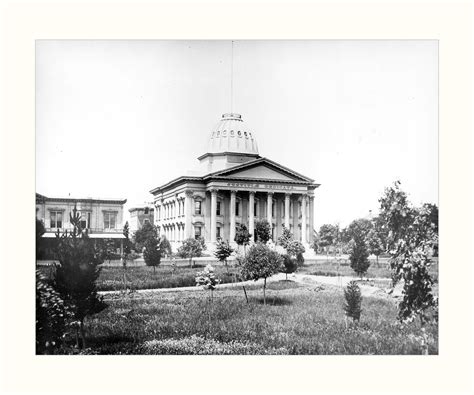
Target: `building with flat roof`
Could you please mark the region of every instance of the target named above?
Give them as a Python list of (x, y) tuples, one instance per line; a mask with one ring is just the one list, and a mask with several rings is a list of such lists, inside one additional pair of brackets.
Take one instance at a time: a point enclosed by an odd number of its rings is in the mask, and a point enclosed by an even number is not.
[(256, 138), (252, 130), (246, 126), (240, 114), (224, 114), (209, 136), (208, 151), (198, 158), (199, 163), (193, 174), (179, 177), (151, 190), (154, 199), (155, 211), (155, 224), (176, 248), (184, 239), (192, 237), (201, 237), (212, 246), (218, 238), (233, 242), (237, 224), (245, 224), (254, 238), (256, 220), (267, 219), (271, 226), (272, 238), (274, 242), (281, 235), (284, 225), (291, 230), (297, 240), (308, 246), (313, 237), (314, 209), (314, 191), (319, 185), (314, 180), (269, 159), (259, 156)]
[(90, 238), (115, 239), (119, 239), (124, 238), (123, 233), (123, 206), (127, 200), (123, 199), (76, 198), (67, 198), (49, 197), (36, 193), (36, 217), (42, 221), (45, 227), (46, 233), (42, 236), (48, 238), (53, 238), (58, 230), (62, 233), (67, 230), (72, 230), (73, 226), (69, 221), (75, 205), (81, 216), (81, 225), (87, 232)]

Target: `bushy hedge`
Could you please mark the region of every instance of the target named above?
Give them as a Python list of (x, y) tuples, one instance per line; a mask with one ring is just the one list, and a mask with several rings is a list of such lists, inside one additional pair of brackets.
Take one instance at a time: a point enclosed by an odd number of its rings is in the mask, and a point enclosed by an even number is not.
[(37, 270), (36, 273), (36, 354), (50, 354), (55, 352), (61, 345), (66, 329), (67, 320), (71, 317), (71, 313), (66, 306), (64, 301), (48, 282), (47, 278)]

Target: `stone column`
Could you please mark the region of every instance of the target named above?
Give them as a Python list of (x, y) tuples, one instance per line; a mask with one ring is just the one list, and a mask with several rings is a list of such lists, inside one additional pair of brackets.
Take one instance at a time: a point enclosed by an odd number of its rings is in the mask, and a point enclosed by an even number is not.
[(211, 189), (211, 217), (210, 215), (211, 221), (211, 242), (214, 243), (216, 242), (216, 219), (217, 199), (217, 190), (215, 189)]
[(289, 231), (290, 227), (290, 194), (285, 194), (285, 226)]
[(251, 191), (249, 193), (249, 232), (251, 236), (251, 240), (254, 241), (253, 239), (254, 235), (254, 214), (255, 216), (254, 209), (254, 202), (255, 192)]
[(309, 197), (309, 238), (308, 242), (311, 243), (314, 241), (314, 196), (312, 195), (310, 196)]
[(272, 208), (273, 192), (267, 192), (267, 220), (269, 223), (271, 228), (272, 220)]
[(306, 194), (302, 194), (302, 199), (301, 206), (302, 210), (301, 235), (301, 241), (304, 246), (307, 242), (307, 225), (306, 204), (307, 198)]
[(192, 208), (193, 192), (190, 190), (186, 190), (185, 195), (185, 238), (191, 238), (192, 236)]
[(235, 237), (235, 232), (236, 220), (235, 216), (236, 200), (236, 195), (237, 191), (233, 190), (231, 191), (230, 200), (230, 223), (229, 242), (233, 244)]

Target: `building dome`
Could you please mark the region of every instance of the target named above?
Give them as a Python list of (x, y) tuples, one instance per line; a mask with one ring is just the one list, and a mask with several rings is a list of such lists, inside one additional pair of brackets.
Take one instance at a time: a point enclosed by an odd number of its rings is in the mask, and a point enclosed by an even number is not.
[(226, 153), (234, 153), (258, 155), (258, 149), (256, 140), (252, 132), (245, 125), (240, 114), (230, 113), (222, 114), (222, 118), (213, 130), (210, 136), (207, 153), (211, 154)]

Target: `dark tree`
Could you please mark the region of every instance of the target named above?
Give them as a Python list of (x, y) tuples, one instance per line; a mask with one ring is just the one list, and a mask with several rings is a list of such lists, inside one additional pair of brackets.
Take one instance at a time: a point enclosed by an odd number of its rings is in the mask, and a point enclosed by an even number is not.
[(328, 259), (328, 253), (329, 255), (328, 249), (330, 246), (334, 245), (336, 240), (338, 231), (336, 226), (334, 225), (329, 224), (325, 224), (320, 227), (319, 234), (319, 241), (318, 245), (321, 247), (326, 248), (327, 257)]
[(157, 236), (157, 229), (154, 225), (149, 222), (146, 222), (142, 227), (142, 228), (137, 230), (134, 235), (136, 246), (137, 251), (140, 252), (144, 246), (146, 241), (151, 238), (156, 238)]
[(255, 225), (255, 229), (257, 238), (256, 242), (267, 243), (271, 238), (271, 228), (269, 222), (265, 219), (260, 220), (256, 221)]
[(244, 224), (239, 224), (236, 228), (236, 232), (234, 240), (238, 245), (240, 245), (244, 246), (244, 251), (247, 244), (248, 245), (250, 241), (251, 236), (247, 228)]
[(352, 319), (356, 325), (359, 322), (362, 309), (361, 308), (362, 299), (361, 292), (359, 287), (355, 281), (350, 281), (344, 290), (345, 301), (344, 310), (347, 317), (352, 318)]
[(86, 347), (84, 327), (84, 321), (86, 317), (97, 313), (103, 310), (107, 305), (103, 302), (103, 298), (98, 295), (96, 285), (96, 281), (100, 272), (100, 266), (103, 262), (103, 257), (98, 249), (96, 249), (91, 239), (82, 230), (80, 224), (80, 216), (75, 206), (71, 215), (70, 213), (70, 222), (74, 229), (68, 233), (68, 231), (61, 235), (59, 231), (56, 234), (56, 254), (59, 264), (56, 268), (55, 284), (55, 288), (59, 293), (61, 297), (70, 308), (75, 318), (80, 323), (80, 333), (82, 341), (82, 348)]
[(154, 236), (153, 238), (149, 238), (145, 241), (144, 250), (143, 254), (145, 262), (147, 266), (153, 266), (153, 272), (156, 273), (156, 268), (161, 262), (162, 252), (160, 248), (160, 240)]
[(370, 265), (368, 258), (369, 254), (365, 240), (361, 236), (357, 236), (353, 238), (352, 247), (350, 255), (350, 266), (361, 278), (364, 273), (366, 273)]
[(219, 261), (224, 263), (227, 271), (228, 272), (227, 260), (230, 255), (234, 252), (234, 249), (230, 246), (229, 242), (220, 240), (217, 243), (215, 252), (214, 253), (215, 256)]
[(287, 275), (293, 273), (297, 270), (298, 264), (295, 258), (294, 258), (287, 254), (285, 254), (281, 257), (283, 257), (283, 271), (286, 275), (286, 281), (288, 279)]

